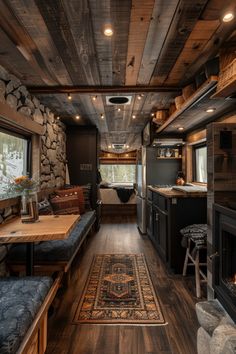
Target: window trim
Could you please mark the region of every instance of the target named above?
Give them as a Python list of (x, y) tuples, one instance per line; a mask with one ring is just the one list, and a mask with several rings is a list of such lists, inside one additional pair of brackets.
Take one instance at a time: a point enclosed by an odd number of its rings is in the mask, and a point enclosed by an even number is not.
[(204, 141), (193, 145), (192, 148), (192, 175), (193, 183), (207, 185), (207, 182), (201, 182), (196, 180), (196, 150), (200, 148), (205, 147), (207, 148), (207, 144), (206, 141)]
[(18, 131), (14, 131), (14, 129), (7, 129), (0, 126), (0, 132), (19, 138), (23, 139), (27, 141), (27, 150), (26, 163), (27, 169), (26, 173), (29, 174), (30, 177), (32, 177), (32, 136), (27, 134), (16, 132)]

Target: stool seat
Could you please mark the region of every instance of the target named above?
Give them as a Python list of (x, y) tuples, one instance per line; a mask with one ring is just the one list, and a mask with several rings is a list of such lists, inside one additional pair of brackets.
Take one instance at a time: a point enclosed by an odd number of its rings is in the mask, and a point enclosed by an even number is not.
[(200, 268), (200, 266), (206, 266), (207, 264), (206, 260), (200, 263), (199, 258), (200, 260), (200, 253), (202, 249), (206, 250), (207, 246), (207, 224), (193, 224), (189, 225), (179, 231), (183, 237), (181, 242), (182, 246), (187, 248), (186, 253), (183, 270), (183, 276), (186, 276), (188, 266), (194, 266), (195, 268), (196, 294), (197, 298), (201, 297), (201, 291), (200, 282), (206, 282), (207, 280), (206, 276)]

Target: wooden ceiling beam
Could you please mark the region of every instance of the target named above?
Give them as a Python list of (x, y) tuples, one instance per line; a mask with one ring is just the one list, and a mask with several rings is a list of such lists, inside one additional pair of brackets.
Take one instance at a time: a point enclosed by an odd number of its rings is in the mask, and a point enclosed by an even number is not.
[(86, 94), (91, 94), (114, 93), (134, 93), (157, 92), (172, 92), (181, 93), (181, 87), (175, 86), (149, 86), (143, 85), (141, 86), (28, 86), (27, 88), (31, 93), (36, 94), (66, 94), (70, 93), (71, 94), (75, 93)]

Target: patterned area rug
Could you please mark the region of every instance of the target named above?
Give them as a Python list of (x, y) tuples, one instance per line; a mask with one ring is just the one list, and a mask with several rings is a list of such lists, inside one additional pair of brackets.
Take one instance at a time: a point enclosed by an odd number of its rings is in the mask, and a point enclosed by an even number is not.
[(145, 325), (164, 325), (165, 321), (151, 281), (145, 258), (143, 254), (106, 254), (95, 256), (91, 267), (89, 276), (79, 305), (74, 318), (74, 323), (120, 324)]

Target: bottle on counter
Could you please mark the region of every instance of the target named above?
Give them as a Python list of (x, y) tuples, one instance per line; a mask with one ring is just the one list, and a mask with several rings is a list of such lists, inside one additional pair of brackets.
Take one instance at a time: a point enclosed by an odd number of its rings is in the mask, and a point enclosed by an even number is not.
[(185, 180), (184, 175), (182, 171), (178, 171), (176, 178), (176, 185), (183, 186), (185, 184)]

